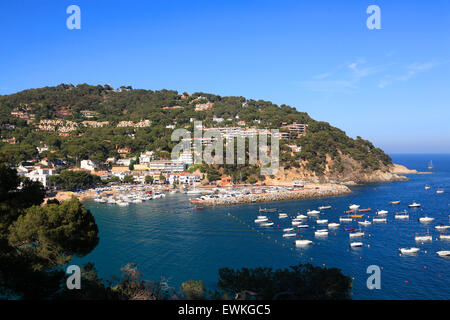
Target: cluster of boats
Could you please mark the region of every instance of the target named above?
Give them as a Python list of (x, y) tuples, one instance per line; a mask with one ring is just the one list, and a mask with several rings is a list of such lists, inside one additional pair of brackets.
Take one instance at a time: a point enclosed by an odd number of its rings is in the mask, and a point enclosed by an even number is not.
[[(364, 217), (366, 212), (373, 211), (369, 208), (361, 210), (360, 205), (353, 204), (349, 206), (349, 210), (345, 211), (348, 215), (339, 217), (339, 222), (331, 222), (327, 219), (319, 218), (321, 211), (331, 209), (331, 206), (321, 206), (316, 210), (308, 210), (305, 215), (300, 213), (293, 217), (290, 222), (293, 227), (283, 228), (283, 238), (295, 238), (297, 235), (295, 228), (309, 228), (308, 222), (308, 218), (315, 217), (315, 222), (317, 227), (313, 234), (316, 238), (327, 237), (331, 229), (339, 228), (342, 223), (349, 223)], [(350, 241), (349, 247), (353, 248), (362, 247), (364, 244), (356, 239), (365, 237), (365, 232), (361, 230), (361, 227), (357, 230), (350, 227), (344, 227), (344, 230), (348, 232)], [(387, 223), (388, 210), (377, 210), (375, 216), (370, 220), (365, 220), (357, 221), (359, 226), (369, 226), (373, 223)], [(253, 221), (263, 227), (269, 227), (275, 225), (267, 215), (260, 215)], [(439, 240), (450, 240), (450, 234), (442, 233), (450, 229), (450, 225), (439, 224), (435, 226), (435, 229), (440, 232)], [(421, 248), (411, 247), (406, 248), (400, 248), (399, 250), (402, 255), (417, 254)], [(418, 242), (432, 241), (432, 236), (428, 233), (424, 235), (416, 234), (415, 241)], [(394, 213), (394, 219), (404, 220), (409, 219), (409, 213), (405, 210), (401, 212)], [(313, 240), (303, 239), (298, 239), (294, 241), (296, 246), (307, 246), (313, 244)], [(436, 218), (425, 216), (418, 219), (419, 223), (432, 223)], [(277, 209), (260, 208), (259, 213), (276, 213)], [(439, 256), (446, 257), (450, 257), (450, 251), (446, 250), (436, 252)], [(289, 218), (289, 214), (282, 212), (278, 212), (278, 219), (285, 219)], [(408, 205), (409, 208), (420, 208), (421, 204), (414, 202)], [(392, 201), (389, 203), (395, 205), (400, 203), (400, 201)]]
[(102, 196), (100, 195), (93, 199), (96, 202), (102, 203), (113, 204), (120, 206), (127, 206), (132, 203), (136, 204), (141, 203), (145, 201), (163, 198), (165, 197), (165, 194), (161, 192), (149, 193), (142, 191), (134, 193), (120, 193), (109, 195)]

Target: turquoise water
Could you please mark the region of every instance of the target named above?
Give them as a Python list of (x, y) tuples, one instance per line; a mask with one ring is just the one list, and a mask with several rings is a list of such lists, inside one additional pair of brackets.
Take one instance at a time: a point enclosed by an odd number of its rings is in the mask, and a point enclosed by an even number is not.
[[(174, 287), (189, 279), (202, 279), (209, 288), (214, 288), (217, 281), (217, 270), (222, 267), (255, 267), (262, 266), (283, 267), (308, 262), (322, 266), (339, 268), (347, 275), (353, 278), (353, 299), (450, 299), (450, 260), (436, 255), (437, 250), (450, 250), (450, 241), (444, 242), (437, 239), (439, 234), (433, 227), (441, 222), (449, 225), (450, 203), (450, 155), (393, 155), (394, 162), (425, 172), (429, 160), (433, 160), (435, 175), (410, 175), (411, 181), (380, 184), (352, 188), (354, 192), (349, 195), (313, 200), (303, 200), (261, 204), (254, 204), (193, 210), (186, 195), (168, 194), (166, 198), (123, 207), (92, 202), (85, 203), (95, 216), (100, 232), (100, 243), (93, 252), (81, 260), (94, 262), (102, 277), (108, 278), (112, 275), (118, 275), (121, 267), (130, 262), (138, 263), (140, 269), (148, 280), (158, 280), (162, 277), (169, 278)], [(282, 238), (282, 228), (290, 227), (290, 219), (279, 219), (277, 214), (268, 213), (274, 223), (273, 227), (257, 227), (253, 222), (260, 206), (277, 208), (292, 216), (323, 205), (332, 205), (333, 209), (324, 211), (320, 218), (338, 222), (338, 218), (351, 203), (361, 204), (361, 208), (372, 207), (372, 212), (367, 214), (370, 221), (377, 209), (389, 209), (388, 222), (362, 227), (367, 235), (362, 240), (364, 247), (350, 250), (348, 233), (343, 230), (344, 224), (325, 239), (314, 238), (315, 223), (313, 218), (309, 218), (310, 229), (300, 229), (298, 238), (314, 240), (313, 245), (302, 249), (294, 247), (294, 239)], [(417, 232), (427, 233), (427, 226), (419, 223), (417, 218), (426, 214), (437, 219), (428, 226), (434, 240), (427, 244), (416, 243), (412, 235)], [(369, 290), (365, 284), (369, 275), (366, 271), (369, 265), (378, 265), (381, 269), (381, 290)], [(417, 245), (422, 251), (416, 256), (399, 256), (398, 248)], [(408, 221), (394, 220), (393, 212), (407, 209), (411, 216)], [(420, 209), (408, 209), (407, 204), (415, 200), (424, 206)], [(393, 200), (401, 200), (401, 204), (394, 207), (388, 204)], [(445, 188), (446, 194), (436, 194), (437, 187)], [(358, 227), (357, 223), (353, 222), (344, 226)], [(424, 190), (425, 184), (429, 184), (433, 189)]]

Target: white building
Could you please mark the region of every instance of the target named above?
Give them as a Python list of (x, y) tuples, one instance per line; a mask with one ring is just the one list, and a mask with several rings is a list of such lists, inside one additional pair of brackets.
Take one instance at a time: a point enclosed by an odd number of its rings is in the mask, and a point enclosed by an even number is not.
[(181, 153), (178, 160), (183, 162), (184, 163), (188, 166), (193, 165), (194, 161), (193, 162), (193, 157), (191, 152), (184, 152), (182, 153)]
[(85, 169), (91, 171), (93, 171), (98, 167), (96, 163), (91, 160), (82, 160), (80, 163), (80, 167), (81, 169)]
[(132, 158), (126, 158), (122, 159), (118, 159), (116, 162), (117, 165), (122, 166), (128, 166), (130, 165), (132, 160), (135, 160)]
[(150, 162), (149, 169), (150, 167), (150, 171), (169, 172), (173, 173), (176, 172), (183, 172), (185, 169), (186, 164), (182, 161), (176, 160), (157, 160), (159, 161), (154, 161)]
[(38, 181), (42, 183), (44, 187), (48, 187), (48, 179), (51, 175), (55, 175), (56, 173), (56, 169), (47, 167), (37, 167), (33, 170), (25, 174), (25, 178), (26, 177), (33, 181)]
[(182, 184), (192, 184), (196, 183), (201, 182), (201, 180), (200, 176), (193, 174), (183, 172), (181, 173), (171, 173), (167, 175), (167, 181), (171, 184), (177, 183)]
[(150, 163), (153, 159), (154, 158), (153, 151), (148, 151), (146, 152), (141, 154), (139, 158), (139, 163), (141, 164)]

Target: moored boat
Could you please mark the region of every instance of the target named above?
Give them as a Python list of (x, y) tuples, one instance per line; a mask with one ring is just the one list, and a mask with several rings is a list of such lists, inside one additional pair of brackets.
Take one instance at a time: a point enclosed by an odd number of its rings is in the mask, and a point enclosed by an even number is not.
[(354, 220), (350, 217), (340, 217), (339, 220), (341, 222), (351, 222)]
[(375, 213), (378, 215), (383, 216), (388, 214), (388, 211), (386, 210), (379, 210)]
[(432, 241), (432, 236), (430, 235), (416, 235), (415, 237), (415, 241)]
[(439, 256), (444, 257), (450, 257), (450, 250), (442, 250), (444, 251), (440, 251), (436, 252)]
[(371, 225), (371, 222), (367, 220), (363, 221), (359, 221), (358, 224), (366, 226)]
[(434, 218), (430, 217), (422, 217), (418, 219), (420, 221), (418, 222), (425, 223), (429, 223), (435, 220)]
[(374, 218), (373, 217), (372, 222), (377, 223), (386, 223), (387, 221), (387, 219), (385, 218)]
[(413, 203), (408, 205), (408, 207), (412, 208), (416, 208), (421, 207), (421, 204), (419, 204), (414, 201)]
[(391, 205), (395, 205), (400, 204), (401, 201), (391, 201), (389, 202)]
[(315, 210), (311, 210), (307, 212), (307, 215), (316, 215), (320, 214), (320, 211)]
[(327, 224), (328, 222), (328, 220), (326, 219), (320, 219), (315, 222), (318, 224)]
[(287, 233), (283, 234), (283, 237), (295, 237), (296, 235), (296, 233)]
[(359, 209), (360, 205), (353, 204), (349, 206), (349, 209), (354, 210), (355, 210)]
[(362, 247), (363, 245), (363, 243), (361, 242), (351, 242), (350, 245), (350, 247)]
[(358, 231), (360, 232), (357, 232), (349, 233), (349, 237), (352, 238), (358, 237), (362, 237), (364, 236), (364, 232)]
[(296, 240), (295, 242), (296, 246), (304, 246), (309, 245), (313, 243), (311, 240)]
[(400, 248), (399, 250), (401, 254), (415, 254), (419, 252), (420, 250), (419, 248), (411, 247), (409, 248)]
[(444, 231), (450, 228), (450, 226), (446, 225), (441, 225), (443, 224), (436, 226), (435, 225), (435, 229), (437, 229), (439, 231)]
[(450, 240), (450, 235), (446, 235), (442, 234), (440, 236), (440, 240)]
[(329, 223), (328, 226), (330, 228), (336, 228), (340, 226), (340, 224), (339, 223), (331, 222), (333, 223)]
[(325, 210), (330, 209), (333, 207), (331, 206), (327, 205), (329, 206), (321, 206), (317, 209), (321, 210)]

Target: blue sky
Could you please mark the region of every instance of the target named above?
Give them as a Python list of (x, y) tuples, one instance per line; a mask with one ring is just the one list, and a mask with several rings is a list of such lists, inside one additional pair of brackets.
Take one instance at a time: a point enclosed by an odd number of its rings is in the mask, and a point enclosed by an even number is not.
[[(33, 1), (0, 1), (0, 94), (8, 94), (25, 89), (65, 83), (111, 84), (114, 88), (124, 85), (153, 90), (164, 88), (190, 92), (198, 91), (273, 101), (278, 104), (288, 104), (308, 113), (315, 119), (327, 121), (345, 131), (352, 137), (362, 136), (390, 153), (450, 153), (450, 0), (337, 1), (329, 0), (307, 1), (234, 1), (173, 1), (164, 0), (130, 1), (93, 0), (83, 1)], [(66, 25), (66, 7), (76, 3), (81, 9), (81, 30), (67, 30)], [(368, 30), (366, 8), (373, 3), (381, 8), (381, 30)]]

